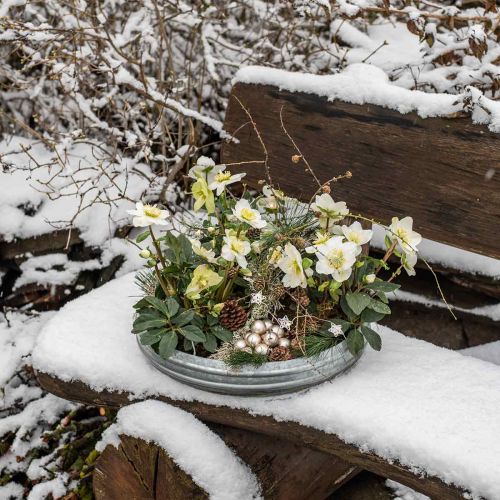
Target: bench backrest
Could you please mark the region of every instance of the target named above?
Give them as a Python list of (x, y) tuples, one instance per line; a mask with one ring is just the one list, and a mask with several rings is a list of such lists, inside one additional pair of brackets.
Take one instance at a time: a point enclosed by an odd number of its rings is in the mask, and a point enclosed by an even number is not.
[[(330, 102), (325, 98), (310, 94), (280, 90), (275, 86), (237, 83), (233, 89), (225, 119), (225, 129), (240, 141), (224, 143), (221, 160), (227, 164), (264, 159), (264, 152), (242, 103), (249, 111), (267, 148), (273, 181), (289, 194), (308, 200), (318, 187), (301, 162), (293, 163), (292, 156), (297, 152), (281, 128), (280, 110), (287, 130), (322, 182), (349, 169), (354, 178), (331, 185), (334, 199), (345, 200), (352, 211), (388, 223), (391, 216), (413, 215), (416, 229), (430, 239), (500, 259), (500, 135), (489, 132), (486, 127), (472, 124), (470, 118), (420, 118), (414, 113), (404, 115), (392, 110), (373, 105), (358, 105), (338, 101)], [(247, 171), (247, 184), (254, 187), (266, 176), (262, 164), (231, 165), (231, 171)]]

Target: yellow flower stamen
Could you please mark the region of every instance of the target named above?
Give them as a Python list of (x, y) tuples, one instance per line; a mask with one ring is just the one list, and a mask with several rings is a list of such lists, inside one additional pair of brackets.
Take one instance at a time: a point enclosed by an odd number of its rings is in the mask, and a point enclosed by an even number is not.
[(253, 221), (256, 217), (255, 211), (251, 209), (245, 208), (244, 207), (241, 211), (241, 217), (246, 220), (249, 221)]
[(345, 259), (344, 255), (342, 251), (343, 250), (335, 250), (337, 251), (332, 251), (328, 256), (328, 260), (331, 267), (335, 269), (340, 269), (344, 265)]
[(231, 172), (229, 171), (219, 172), (215, 177), (215, 180), (218, 182), (223, 182), (231, 179)]
[(160, 217), (161, 213), (161, 211), (157, 206), (151, 205), (144, 205), (144, 214), (149, 217), (156, 218)]

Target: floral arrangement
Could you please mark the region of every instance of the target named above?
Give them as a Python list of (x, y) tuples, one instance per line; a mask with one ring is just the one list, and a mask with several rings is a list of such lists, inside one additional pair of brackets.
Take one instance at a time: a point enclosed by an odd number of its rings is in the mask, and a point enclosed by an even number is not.
[[(180, 231), (169, 229), (155, 236), (153, 226), (171, 225), (169, 213), (155, 206), (138, 203), (132, 212), (134, 226), (149, 228), (136, 238), (137, 243), (148, 242), (139, 254), (147, 261), (147, 268), (136, 276), (145, 295), (135, 305), (136, 315), (133, 331), (144, 345), (150, 345), (163, 359), (171, 356), (175, 350), (223, 360), (232, 366), (247, 363), (259, 364), (268, 361), (283, 361), (302, 356), (314, 356), (344, 341), (352, 354), (357, 355), (367, 343), (375, 350), (381, 349), (381, 339), (372, 326), (390, 312), (387, 295), (400, 287), (392, 281), (404, 270), (413, 276), (421, 236), (412, 229), (412, 217), (394, 218), (385, 235), (386, 251), (382, 259), (372, 257), (364, 250), (374, 234), (361, 224), (368, 219), (350, 213), (346, 203), (332, 199), (330, 182), (321, 186), (307, 205), (267, 184), (256, 195), (240, 187), (241, 197), (236, 197), (227, 187), (241, 183), (245, 173), (233, 174), (223, 165), (217, 165), (210, 159), (202, 156), (189, 172), (194, 209), (201, 216), (182, 219)], [(351, 176), (347, 173), (334, 180)]]

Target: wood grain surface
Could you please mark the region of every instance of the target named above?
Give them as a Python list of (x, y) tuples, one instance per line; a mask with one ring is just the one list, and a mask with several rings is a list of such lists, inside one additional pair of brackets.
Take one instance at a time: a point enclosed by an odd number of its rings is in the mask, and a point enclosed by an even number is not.
[[(248, 117), (235, 97), (248, 109), (266, 145), (273, 182), (289, 194), (308, 199), (318, 187), (304, 168), (304, 164), (292, 162), (291, 157), (296, 151), (281, 128), (280, 109), (286, 128), (322, 182), (347, 170), (352, 172), (353, 178), (333, 185), (333, 199), (346, 201), (352, 211), (388, 223), (393, 216), (413, 215), (416, 229), (428, 238), (500, 259), (500, 136), (488, 131), (486, 127), (472, 124), (469, 118), (420, 118), (414, 113), (406, 114), (373, 105), (356, 105), (338, 101), (330, 102), (316, 95), (283, 91), (271, 86), (238, 83), (234, 86), (226, 115), (225, 129), (240, 141), (224, 143), (221, 160), (227, 164), (264, 160), (265, 155)], [(258, 181), (266, 178), (262, 164), (248, 163), (229, 167), (234, 171), (246, 171), (249, 185), (256, 187)]]

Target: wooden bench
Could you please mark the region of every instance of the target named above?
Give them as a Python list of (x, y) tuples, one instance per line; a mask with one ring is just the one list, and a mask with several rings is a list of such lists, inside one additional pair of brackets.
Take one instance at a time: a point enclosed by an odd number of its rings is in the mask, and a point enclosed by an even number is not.
[[(275, 180), (288, 192), (307, 197), (314, 188), (308, 173), (290, 159), (297, 152), (281, 130), (280, 110), (289, 133), (323, 181), (348, 169), (354, 173), (352, 180), (334, 185), (333, 198), (345, 199), (352, 209), (383, 220), (390, 215), (414, 215), (418, 229), (429, 238), (495, 257), (500, 257), (497, 234), (500, 217), (500, 176), (485, 174), (499, 160), (498, 137), (466, 121), (439, 118), (423, 120), (414, 115), (403, 115), (377, 106), (330, 102), (313, 94), (295, 93), (269, 86), (236, 83), (227, 113), (225, 128), (239, 139), (239, 144), (229, 143), (224, 146), (222, 160), (230, 164), (264, 159), (262, 146), (243, 106), (248, 110), (266, 144), (269, 163)], [(290, 399), (274, 401), (269, 409), (259, 397), (246, 400), (220, 397), (186, 388), (157, 372), (146, 363), (129, 333), (134, 291), (131, 277), (125, 277), (67, 305), (46, 327), (32, 357), (42, 387), (61, 397), (87, 404), (118, 408), (140, 399), (154, 398), (187, 410), (208, 424), (252, 466), (264, 486), (265, 498), (323, 498), (364, 469), (399, 482), (437, 499), (461, 498), (470, 485), (465, 476), (448, 485), (446, 473), (423, 474), (423, 464), (386, 459), (382, 454), (359, 448), (355, 441), (320, 428), (326, 423), (298, 422)], [(500, 412), (500, 397), (491, 389), (491, 401), (473, 396), (482, 383), (476, 372), (485, 369), (491, 383), (500, 382), (500, 368), (423, 343), (385, 330), (382, 353), (368, 352), (351, 374), (300, 397), (305, 401), (320, 392), (337, 397), (342, 384), (355, 383), (357, 370), (366, 369), (371, 382), (387, 383), (397, 377), (396, 364), (413, 359), (422, 366), (409, 371), (430, 385), (434, 380), (450, 398), (442, 412), (460, 410), (455, 381), (434, 379), (443, 367), (462, 366), (461, 389), (471, 405), (482, 406), (486, 427), (476, 446), (491, 450), (499, 448), (500, 427), (489, 417)], [(144, 498), (174, 498), (152, 486), (162, 479), (148, 469), (148, 482), (140, 475), (145, 463), (125, 476), (144, 487)], [(260, 166), (242, 165), (252, 186), (264, 177)], [(104, 495), (100, 479), (97, 498), (110, 498), (122, 488), (117, 482), (106, 482), (109, 488)], [(470, 422), (458, 429), (453, 419), (448, 430), (460, 439)], [(394, 405), (400, 400), (410, 405), (412, 394), (394, 394)], [(146, 446), (136, 459), (143, 462), (147, 453), (161, 453)], [(422, 400), (414, 403), (430, 413), (426, 398), (418, 393)], [(300, 471), (292, 472), (292, 457), (300, 458)], [(486, 485), (482, 494), (487, 498), (494, 485)], [(495, 462), (488, 465), (500, 469), (500, 449)], [(470, 435), (470, 450), (475, 451), (474, 435)], [(434, 357), (437, 361), (425, 367), (425, 360)], [(466, 453), (455, 460), (473, 460)], [(316, 418), (326, 418), (331, 408)], [(318, 476), (314, 484), (304, 479)], [(436, 424), (447, 415), (436, 415)], [(107, 470), (102, 461), (97, 470)], [(371, 422), (366, 421), (368, 436)], [(274, 462), (282, 467), (265, 465)], [(114, 299), (106, 303), (107, 294)]]

